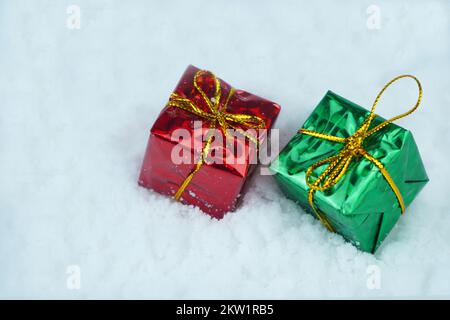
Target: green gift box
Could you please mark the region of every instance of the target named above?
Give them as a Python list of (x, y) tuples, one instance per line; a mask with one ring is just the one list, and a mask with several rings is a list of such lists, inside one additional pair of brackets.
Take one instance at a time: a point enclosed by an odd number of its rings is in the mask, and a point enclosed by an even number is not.
[[(427, 175), (416, 144), (411, 132), (391, 122), (413, 113), (420, 103), (423, 92), (420, 83), (414, 76), (405, 75), (395, 78), (384, 87), (375, 100), (371, 112), (329, 90), (301, 128), (270, 166), (276, 180), (286, 196), (297, 202), (307, 211), (313, 214), (330, 230), (338, 233), (363, 251), (374, 253), (389, 233), (406, 208), (428, 181)], [(394, 82), (405, 77), (413, 78), (417, 82), (419, 89), (419, 98), (415, 106), (409, 111), (387, 121), (374, 113), (378, 100), (386, 88)]]

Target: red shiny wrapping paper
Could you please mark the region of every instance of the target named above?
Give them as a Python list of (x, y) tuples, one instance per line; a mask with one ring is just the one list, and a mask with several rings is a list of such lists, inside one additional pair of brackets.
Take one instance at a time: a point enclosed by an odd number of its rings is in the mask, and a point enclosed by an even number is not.
[[(189, 130), (193, 137), (192, 141), (181, 140), (183, 148), (191, 152), (192, 159), (197, 159), (201, 153), (205, 142), (200, 132), (204, 134), (208, 131), (210, 125), (208, 121), (188, 111), (166, 105), (155, 122), (151, 130), (138, 182), (142, 186), (173, 197), (183, 182), (196, 165), (196, 160), (189, 164), (175, 164), (171, 158), (172, 149), (180, 142), (172, 137), (172, 133), (176, 130), (182, 128)], [(215, 157), (221, 156), (236, 157), (243, 154), (236, 150), (244, 151), (243, 155), (248, 155), (244, 161), (230, 163), (224, 159), (222, 164), (216, 163), (204, 164), (195, 175), (184, 191), (180, 199), (182, 203), (197, 206), (204, 212), (218, 219), (222, 218), (226, 213), (235, 209), (241, 194), (244, 190), (246, 182), (256, 167), (255, 160), (257, 156), (257, 146), (248, 140), (232, 138), (235, 146), (231, 149), (221, 143), (212, 142), (211, 149), (215, 149)], [(280, 111), (280, 107), (275, 103), (241, 90), (237, 89), (229, 101), (226, 109), (228, 113), (255, 115), (264, 120), (266, 129), (270, 129)], [(206, 112), (208, 107), (193, 84), (195, 73), (200, 70), (193, 66), (189, 66), (184, 73), (174, 91), (179, 95), (189, 99)], [(205, 75), (200, 78), (199, 85), (210, 99), (214, 93), (214, 80), (210, 75)], [(219, 79), (222, 93), (220, 106), (222, 107), (231, 88), (229, 84)], [(202, 121), (201, 129), (194, 130), (194, 121)], [(260, 144), (268, 137), (261, 132), (258, 137)], [(249, 129), (241, 126), (243, 130)]]

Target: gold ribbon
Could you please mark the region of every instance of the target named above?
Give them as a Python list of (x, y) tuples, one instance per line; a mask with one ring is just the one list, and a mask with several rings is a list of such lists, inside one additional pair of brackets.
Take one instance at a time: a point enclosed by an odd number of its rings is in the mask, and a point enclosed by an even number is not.
[[(188, 98), (184, 98), (173, 92), (168, 102), (168, 106), (180, 108), (208, 121), (210, 124), (205, 145), (203, 146), (200, 158), (195, 167), (185, 179), (179, 188), (175, 195), (175, 199), (179, 200), (185, 189), (191, 181), (194, 176), (205, 162), (207, 156), (213, 139), (212, 131), (218, 126), (226, 137), (227, 135), (227, 129), (232, 128), (253, 142), (258, 145), (258, 141), (256, 137), (250, 135), (240, 128), (235, 124), (251, 129), (263, 129), (265, 126), (265, 121), (259, 117), (253, 115), (228, 113), (226, 110), (230, 99), (236, 90), (232, 86), (222, 107), (220, 109), (221, 91), (221, 87), (219, 79), (211, 72), (203, 70), (198, 70), (195, 75), (193, 83), (194, 87), (199, 93), (208, 107), (208, 112), (203, 110)], [(211, 100), (200, 87), (198, 83), (198, 78), (205, 74), (209, 74), (214, 81), (215, 90), (214, 95)]]
[[(412, 113), (418, 108), (422, 98), (422, 87), (420, 82), (415, 76), (409, 75), (400, 75), (389, 82), (384, 86), (375, 99), (369, 114), (362, 124), (351, 137), (343, 138), (300, 128), (299, 133), (309, 135), (313, 137), (343, 144), (343, 148), (335, 155), (319, 161), (313, 164), (307, 169), (305, 177), (309, 189), (308, 196), (309, 203), (314, 212), (323, 225), (330, 231), (334, 231), (332, 226), (320, 211), (314, 204), (314, 195), (315, 191), (324, 191), (329, 189), (336, 185), (346, 172), (353, 160), (358, 161), (363, 157), (373, 163), (379, 170), (393, 191), (397, 199), (403, 215), (405, 208), (404, 202), (401, 193), (389, 173), (380, 161), (375, 158), (364, 149), (363, 144), (366, 138), (379, 131), (391, 123)], [(401, 78), (412, 78), (418, 84), (419, 94), (416, 104), (408, 111), (383, 122), (371, 129), (369, 129), (372, 121), (376, 116), (374, 112), (380, 98), (387, 88)], [(316, 180), (311, 181), (311, 176), (314, 170), (325, 165), (328, 165), (324, 171), (320, 174)]]

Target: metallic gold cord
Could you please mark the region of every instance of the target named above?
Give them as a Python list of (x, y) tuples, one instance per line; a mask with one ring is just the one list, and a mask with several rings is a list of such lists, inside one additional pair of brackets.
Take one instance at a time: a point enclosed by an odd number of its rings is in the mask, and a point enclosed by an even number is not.
[[(324, 191), (329, 189), (336, 185), (344, 175), (352, 161), (361, 159), (363, 157), (374, 164), (379, 170), (393, 191), (397, 199), (403, 215), (405, 209), (405, 205), (401, 193), (389, 173), (380, 161), (368, 153), (362, 145), (366, 138), (372, 135), (393, 122), (409, 115), (417, 109), (422, 99), (422, 87), (420, 82), (414, 75), (401, 75), (388, 82), (377, 95), (372, 106), (370, 113), (354, 134), (349, 137), (345, 138), (338, 137), (300, 128), (299, 133), (305, 134), (317, 138), (344, 144), (343, 148), (335, 155), (319, 161), (313, 164), (307, 169), (305, 177), (309, 189), (308, 196), (308, 200), (310, 205), (317, 217), (328, 230), (335, 231), (325, 216), (314, 204), (314, 195), (315, 191)], [(408, 111), (383, 122), (369, 130), (370, 125), (375, 116), (375, 109), (381, 97), (388, 87), (398, 80), (404, 78), (412, 78), (417, 83), (419, 92), (417, 101), (413, 107)], [(316, 180), (311, 181), (311, 176), (314, 170), (327, 164), (327, 168), (320, 174)]]
[[(223, 134), (227, 137), (227, 129), (232, 128), (247, 138), (258, 146), (258, 139), (239, 128), (235, 124), (251, 129), (263, 129), (265, 126), (265, 121), (260, 117), (252, 115), (228, 113), (227, 108), (229, 102), (235, 91), (232, 87), (221, 109), (220, 107), (221, 93), (222, 89), (219, 80), (212, 72), (201, 70), (196, 72), (193, 83), (194, 87), (200, 94), (208, 107), (209, 113), (203, 110), (188, 98), (184, 98), (173, 92), (168, 103), (169, 106), (182, 109), (196, 115), (210, 123), (210, 128), (208, 132), (208, 137), (202, 150), (200, 158), (193, 169), (183, 182), (175, 194), (174, 198), (178, 201), (194, 176), (200, 169), (205, 162), (214, 136), (209, 134), (216, 127), (220, 128)], [(198, 78), (206, 73), (210, 75), (214, 81), (215, 88), (214, 96), (210, 99), (198, 84)]]

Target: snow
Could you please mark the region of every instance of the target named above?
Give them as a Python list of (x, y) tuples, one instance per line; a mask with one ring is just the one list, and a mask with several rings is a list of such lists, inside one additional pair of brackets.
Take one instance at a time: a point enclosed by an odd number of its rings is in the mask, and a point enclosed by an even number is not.
[[(450, 103), (449, 1), (348, 1), (344, 4), (330, 1), (173, 1), (3, 0), (0, 9), (0, 298), (285, 298), (450, 297), (450, 203), (448, 194), (450, 129), (447, 117)], [(431, 180), (411, 206), (375, 256), (361, 252), (335, 234), (328, 233), (314, 218), (303, 213), (294, 203), (284, 198), (270, 176), (257, 176), (252, 182), (240, 209), (217, 222), (192, 207), (182, 205), (136, 185), (150, 127), (188, 63), (211, 70), (231, 84), (279, 103), (283, 108), (275, 127), (281, 128), (281, 146), (285, 145), (328, 89), (368, 108), (381, 86), (397, 74), (414, 73), (424, 85), (424, 102), (416, 113), (398, 122), (413, 132)], [(397, 115), (414, 103), (416, 87), (406, 80), (388, 93), (377, 111), (384, 116)], [(66, 28), (67, 7), (73, 3), (81, 8), (81, 29)], [(367, 28), (368, 6), (375, 5), (381, 10), (381, 29)], [(71, 266), (79, 266), (81, 288), (67, 286)], [(368, 286), (374, 268), (379, 271), (380, 286)]]

